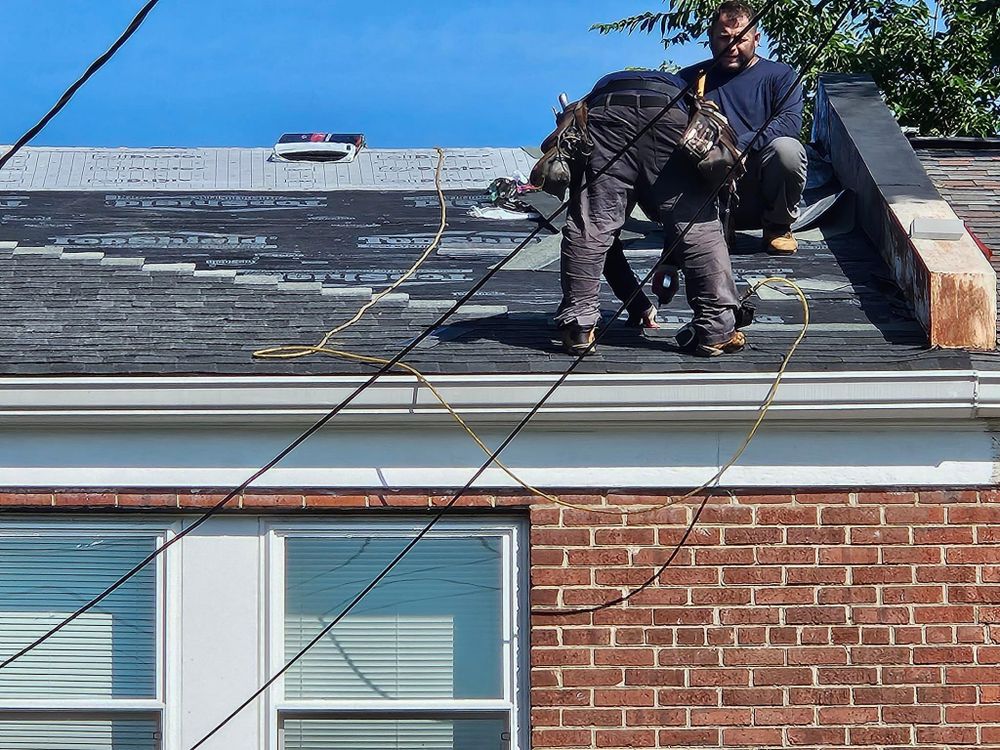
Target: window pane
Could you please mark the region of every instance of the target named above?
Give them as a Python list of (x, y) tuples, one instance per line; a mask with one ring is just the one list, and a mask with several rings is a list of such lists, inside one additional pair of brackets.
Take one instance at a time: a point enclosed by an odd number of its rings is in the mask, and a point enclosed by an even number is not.
[[(155, 697), (155, 566), (151, 564), (110, 596), (35, 649), (0, 672), (0, 698), (74, 699), (87, 698), (136, 698)], [(34, 537), (0, 537), (0, 656), (9, 656), (28, 644), (105, 589), (154, 549), (155, 538)]]
[(283, 726), (284, 750), (501, 750), (509, 745), (505, 740), (507, 730), (506, 721), (498, 719), (449, 720), (286, 720)]
[(8, 719), (0, 715), (0, 750), (156, 750), (159, 746), (158, 724), (155, 718), (72, 718), (56, 717)]
[[(285, 674), (287, 699), (433, 699), (502, 697), (502, 555), (499, 537), (425, 538), (419, 542), (384, 580), (340, 623)], [(290, 659), (345, 607), (406, 545), (409, 538), (349, 538), (329, 539), (289, 538), (286, 544), (286, 599), (285, 642), (286, 658)]]

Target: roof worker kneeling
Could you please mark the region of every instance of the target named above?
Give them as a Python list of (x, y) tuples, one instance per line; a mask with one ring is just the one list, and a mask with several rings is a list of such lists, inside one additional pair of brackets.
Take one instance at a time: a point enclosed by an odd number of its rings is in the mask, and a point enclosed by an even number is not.
[[(756, 52), (761, 36), (757, 28), (736, 41), (755, 15), (754, 9), (740, 0), (730, 0), (721, 4), (712, 16), (709, 28), (709, 40), (713, 58), (682, 70), (678, 74), (687, 82), (693, 82), (707, 71), (705, 97), (717, 104), (736, 134), (740, 152), (749, 148), (745, 173), (736, 185), (736, 205), (727, 216), (727, 229), (764, 229), (763, 249), (772, 254), (793, 254), (798, 248), (790, 227), (797, 218), (806, 178), (807, 157), (801, 140), (803, 97), (795, 71), (787, 65), (762, 58)], [(755, 134), (773, 116), (769, 125), (755, 138)], [(795, 91), (785, 99), (792, 86)]]
[[(561, 160), (569, 171), (569, 210), (561, 247), (561, 281), (563, 297), (555, 318), (566, 350), (577, 355), (593, 351), (594, 331), (600, 319), (599, 293), (602, 271), (617, 298), (629, 300), (630, 321), (649, 327), (657, 312), (643, 292), (622, 251), (619, 233), (636, 203), (665, 229), (665, 253), (658, 265), (660, 277), (678, 265), (684, 271), (688, 301), (694, 313), (693, 320), (676, 334), (683, 349), (704, 357), (742, 350), (747, 339), (736, 327), (740, 304), (716, 199), (719, 165), (735, 166), (734, 137), (728, 129), (728, 148), (712, 142), (706, 152), (693, 156), (679, 145), (689, 127), (689, 115), (683, 100), (678, 101), (643, 134), (639, 135), (685, 87), (676, 75), (657, 71), (624, 71), (604, 76), (584, 99), (569, 106), (558, 118), (560, 127), (572, 122), (585, 129), (585, 136), (569, 139), (582, 142), (573, 158)], [(533, 171), (532, 182), (549, 190), (545, 184), (561, 158), (550, 149)], [(658, 289), (653, 284), (661, 303), (667, 303), (678, 285)], [(565, 134), (542, 145), (568, 142)]]

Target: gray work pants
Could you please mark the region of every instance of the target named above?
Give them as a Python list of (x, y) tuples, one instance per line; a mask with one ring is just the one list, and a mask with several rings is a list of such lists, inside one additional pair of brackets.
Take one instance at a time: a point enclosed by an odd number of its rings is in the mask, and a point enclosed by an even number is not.
[(600, 177), (594, 177), (663, 107), (640, 107), (638, 98), (635, 105), (616, 104), (591, 107), (589, 114), (589, 130), (595, 145), (585, 169), (571, 187), (570, 209), (563, 236), (561, 259), (562, 300), (556, 315), (557, 326), (574, 324), (588, 329), (600, 321), (599, 290), (602, 270), (634, 203), (638, 203), (649, 216), (664, 224), (668, 248), (690, 222), (695, 224), (666, 261), (684, 269), (688, 300), (695, 314), (692, 323), (702, 343), (713, 345), (727, 341), (733, 333), (739, 301), (716, 203), (710, 199), (712, 192), (685, 155), (674, 150), (687, 121), (687, 114), (675, 107), (666, 114)]
[(798, 217), (807, 171), (807, 159), (804, 145), (796, 138), (778, 137), (751, 155), (747, 163), (747, 173), (738, 181), (736, 191), (740, 201), (733, 214), (736, 229), (758, 229), (767, 226), (789, 228)]

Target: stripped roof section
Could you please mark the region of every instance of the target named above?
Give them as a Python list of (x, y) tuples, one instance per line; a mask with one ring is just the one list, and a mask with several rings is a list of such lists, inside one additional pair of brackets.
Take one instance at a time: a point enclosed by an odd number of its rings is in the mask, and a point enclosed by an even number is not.
[[(277, 191), (390, 190), (434, 189), (438, 155), (433, 149), (366, 149), (351, 163), (292, 162), (273, 160), (271, 148), (150, 148), (146, 149), (32, 148), (21, 151), (0, 173), (0, 191), (38, 191), (145, 190), (168, 191), (215, 190)], [(447, 148), (441, 183), (447, 189), (481, 189), (497, 178), (528, 174), (535, 159), (521, 148)]]

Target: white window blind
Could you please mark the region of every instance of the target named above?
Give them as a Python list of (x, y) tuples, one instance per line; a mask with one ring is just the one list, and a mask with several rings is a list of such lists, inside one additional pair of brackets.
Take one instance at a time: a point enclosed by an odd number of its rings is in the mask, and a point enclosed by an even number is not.
[[(0, 673), (0, 698), (53, 700), (66, 699), (153, 698), (156, 693), (156, 613), (155, 566), (150, 565), (102, 602)], [(154, 549), (154, 536), (105, 538), (57, 536), (35, 537), (0, 536), (0, 658), (20, 650), (110, 585)]]
[(418, 720), (343, 720), (289, 719), (283, 723), (283, 750), (502, 750), (507, 746), (505, 740), (507, 729), (505, 719)]
[[(469, 537), (423, 539), (384, 580), (285, 675), (285, 697), (292, 700), (385, 699), (433, 700), (502, 698), (502, 555), (498, 537)], [(285, 656), (291, 658), (328, 623), (396, 556), (408, 537), (287, 538), (286, 540), (285, 599)]]
[(155, 717), (89, 718), (61, 717), (55, 715), (47, 717), (10, 719), (0, 716), (0, 750), (157, 750), (160, 746), (157, 721)]

